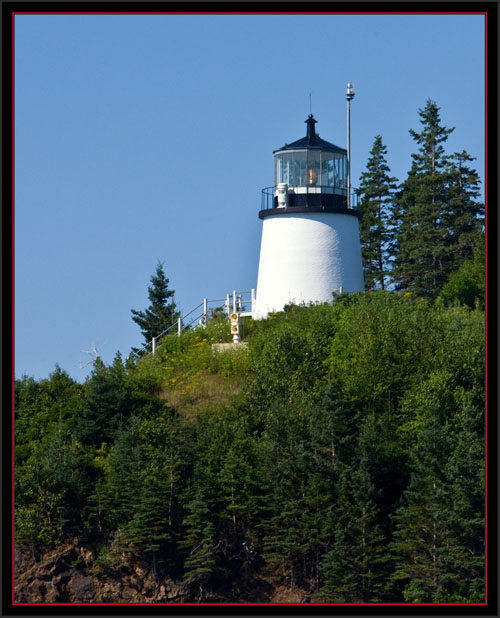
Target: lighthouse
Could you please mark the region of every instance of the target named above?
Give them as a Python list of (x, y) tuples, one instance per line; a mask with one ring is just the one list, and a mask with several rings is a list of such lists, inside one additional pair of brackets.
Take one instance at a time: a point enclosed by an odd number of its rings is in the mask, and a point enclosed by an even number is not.
[(259, 217), (263, 222), (254, 317), (263, 319), (271, 312), (283, 310), (286, 304), (329, 302), (333, 301), (333, 293), (362, 291), (364, 286), (359, 228), (361, 213), (357, 208), (356, 195), (350, 188), (350, 174), (347, 150), (321, 139), (315, 130), (316, 120), (311, 113), (306, 120), (306, 136), (274, 151), (274, 186), (262, 189), (262, 202)]

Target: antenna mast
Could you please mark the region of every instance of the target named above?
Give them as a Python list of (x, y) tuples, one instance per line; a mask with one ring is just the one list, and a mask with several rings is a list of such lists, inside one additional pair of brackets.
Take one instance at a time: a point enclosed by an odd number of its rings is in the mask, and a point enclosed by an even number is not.
[(347, 208), (350, 208), (351, 204), (350, 196), (351, 186), (350, 188), (351, 172), (351, 164), (350, 141), (350, 104), (355, 95), (354, 92), (354, 85), (348, 82), (347, 87), (346, 97), (347, 101)]

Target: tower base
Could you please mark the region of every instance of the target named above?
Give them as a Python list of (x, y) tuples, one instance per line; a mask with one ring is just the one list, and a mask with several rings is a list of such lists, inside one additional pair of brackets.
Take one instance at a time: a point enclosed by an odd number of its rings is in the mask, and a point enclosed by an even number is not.
[(263, 219), (263, 225), (257, 287), (257, 294), (254, 318), (264, 318), (271, 312), (283, 310), (284, 306), (290, 303), (299, 304), (303, 303), (332, 302), (334, 292), (352, 292), (364, 290), (364, 284), (358, 220), (359, 213), (347, 210), (343, 212), (311, 212), (270, 214)]

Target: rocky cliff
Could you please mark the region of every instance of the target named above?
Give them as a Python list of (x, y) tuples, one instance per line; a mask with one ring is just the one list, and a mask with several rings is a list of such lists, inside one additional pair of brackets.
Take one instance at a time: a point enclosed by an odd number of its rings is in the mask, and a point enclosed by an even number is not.
[(233, 584), (231, 588), (204, 593), (202, 597), (189, 589), (180, 581), (161, 574), (155, 575), (150, 566), (125, 553), (120, 568), (111, 573), (103, 573), (96, 564), (98, 548), (75, 539), (37, 560), (23, 552), (15, 551), (14, 603), (69, 603), (76, 604), (99, 603), (204, 603), (304, 603), (310, 601), (305, 590), (275, 584), (271, 578), (250, 574)]

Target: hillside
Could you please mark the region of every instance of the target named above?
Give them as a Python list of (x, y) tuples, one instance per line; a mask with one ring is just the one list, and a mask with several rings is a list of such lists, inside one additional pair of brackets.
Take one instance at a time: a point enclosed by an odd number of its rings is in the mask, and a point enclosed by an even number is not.
[(410, 293), (368, 292), (337, 297), (335, 304), (292, 306), (257, 323), (247, 318), (243, 326), (244, 347), (216, 354), (211, 344), (229, 340), (228, 322), (219, 316), (203, 327), (161, 340), (154, 356), (117, 358), (107, 367), (97, 358), (90, 378), (81, 386), (58, 367), (47, 380), (18, 379), (15, 386), (17, 602), (340, 602), (344, 603), (411, 602), (484, 602), (484, 423), (485, 335), (484, 310), (464, 305), (417, 299)]

